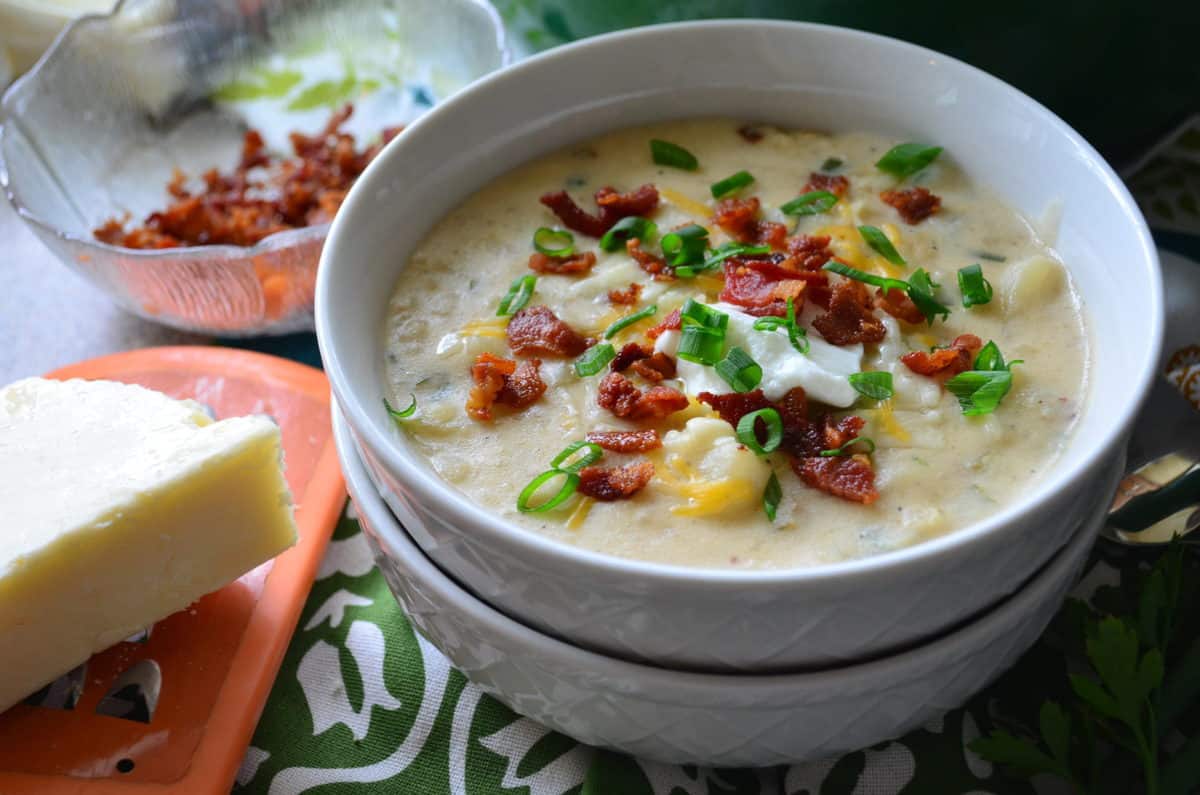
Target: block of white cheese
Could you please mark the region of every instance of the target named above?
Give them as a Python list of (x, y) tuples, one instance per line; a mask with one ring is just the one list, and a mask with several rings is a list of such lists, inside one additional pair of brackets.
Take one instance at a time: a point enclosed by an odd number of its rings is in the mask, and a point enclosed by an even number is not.
[(138, 386), (103, 381), (25, 379), (0, 390), (0, 621), (0, 711), (7, 708), (102, 650), (216, 590), (294, 544), (297, 537), (290, 494), (283, 476), (280, 430), (268, 417), (252, 416), (213, 422), (196, 402), (180, 401)]

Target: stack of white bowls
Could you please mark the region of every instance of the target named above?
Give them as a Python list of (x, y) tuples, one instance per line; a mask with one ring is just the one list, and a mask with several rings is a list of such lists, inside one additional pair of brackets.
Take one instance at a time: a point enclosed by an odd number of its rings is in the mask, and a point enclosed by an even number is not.
[[(321, 260), (316, 301), (318, 335), (337, 403), (338, 445), (350, 489), (395, 595), (421, 631), (474, 681), (519, 712), (584, 741), (659, 760), (724, 765), (770, 765), (854, 749), (897, 735), (962, 702), (1005, 669), (1039, 636), (1079, 571), (1120, 475), (1126, 435), (1156, 368), (1162, 330), (1161, 282), (1151, 238), (1133, 201), (1103, 159), (1061, 120), (1011, 87), (967, 65), (912, 45), (849, 30), (794, 23), (745, 21), (684, 24), (634, 30), (557, 49), (488, 77), (436, 108), (388, 147), (355, 186), (334, 223)], [(1090, 322), (1093, 354), (1087, 407), (1056, 468), (998, 514), (939, 539), (872, 558), (795, 571), (698, 570), (619, 559), (560, 544), (506, 523), (437, 478), (381, 408), (386, 305), (407, 256), (446, 211), (517, 164), (612, 129), (671, 118), (720, 115), (808, 128), (877, 130), (944, 145), (975, 181), (990, 187), (1030, 218), (1058, 207), (1056, 247), (1071, 270)]]

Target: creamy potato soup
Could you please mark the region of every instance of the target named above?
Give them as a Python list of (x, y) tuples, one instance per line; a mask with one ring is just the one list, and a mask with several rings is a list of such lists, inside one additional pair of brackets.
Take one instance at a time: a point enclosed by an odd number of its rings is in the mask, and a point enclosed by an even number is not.
[(386, 370), (396, 422), (443, 479), (502, 518), (560, 541), (612, 555), (688, 566), (762, 568), (802, 567), (878, 554), (963, 528), (1015, 501), (1057, 460), (1087, 397), (1088, 337), (1068, 272), (1020, 215), (964, 175), (950, 151), (862, 132), (828, 134), (722, 120), (694, 120), (619, 131), (520, 166), (468, 199), (435, 227), (406, 263), (389, 305)]

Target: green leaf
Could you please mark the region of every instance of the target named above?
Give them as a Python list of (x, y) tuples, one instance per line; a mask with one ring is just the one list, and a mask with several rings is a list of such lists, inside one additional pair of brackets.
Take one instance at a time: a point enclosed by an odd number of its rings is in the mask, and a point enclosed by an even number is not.
[(1147, 698), (1161, 686), (1164, 676), (1164, 661), (1161, 652), (1157, 649), (1152, 649), (1144, 654), (1138, 669), (1136, 680), (1142, 699)]
[(1200, 731), (1193, 734), (1181, 747), (1176, 750), (1162, 769), (1160, 779), (1160, 795), (1195, 795), (1197, 782), (1200, 782)]
[(1106, 717), (1121, 718), (1121, 707), (1114, 698), (1110, 695), (1095, 681), (1085, 676), (1077, 674), (1073, 674), (1069, 676), (1072, 689), (1081, 700)]
[(1159, 734), (1165, 735), (1167, 729), (1173, 725), (1176, 719), (1200, 699), (1200, 638), (1194, 638), (1184, 654), (1174, 661), (1171, 671), (1165, 676), (1158, 702)]
[(580, 795), (655, 795), (652, 786), (637, 762), (627, 755), (605, 750), (597, 750), (585, 776)]
[(1143, 696), (1136, 679), (1139, 644), (1136, 632), (1121, 619), (1110, 616), (1093, 625), (1086, 644), (1088, 659), (1100, 677), (1101, 683), (1115, 698), (1121, 714), (1128, 717), (1136, 714)]
[(1022, 775), (1030, 776), (1042, 773), (1060, 774), (1060, 770), (1054, 759), (1048, 756), (1033, 742), (1023, 738), (1019, 738), (1004, 730), (997, 730), (970, 743), (970, 749), (988, 761), (1007, 766)]
[(1055, 702), (1047, 701), (1042, 705), (1039, 715), (1039, 726), (1042, 737), (1054, 758), (1063, 770), (1071, 770), (1069, 756), (1071, 729), (1070, 719), (1063, 709)]

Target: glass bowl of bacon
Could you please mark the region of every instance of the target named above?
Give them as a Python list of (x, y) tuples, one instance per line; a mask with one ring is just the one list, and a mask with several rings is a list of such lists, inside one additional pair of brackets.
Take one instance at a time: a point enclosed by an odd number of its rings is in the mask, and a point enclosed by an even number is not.
[(0, 102), (0, 186), (17, 212), (57, 257), (134, 314), (178, 329), (234, 337), (311, 330), (316, 267), (330, 221), (353, 182), (402, 127), (440, 100), (508, 61), (500, 19), (483, 0), (375, 0), (368, 2), (125, 0), (109, 15), (84, 17), (69, 26), (33, 70), (13, 84)]

